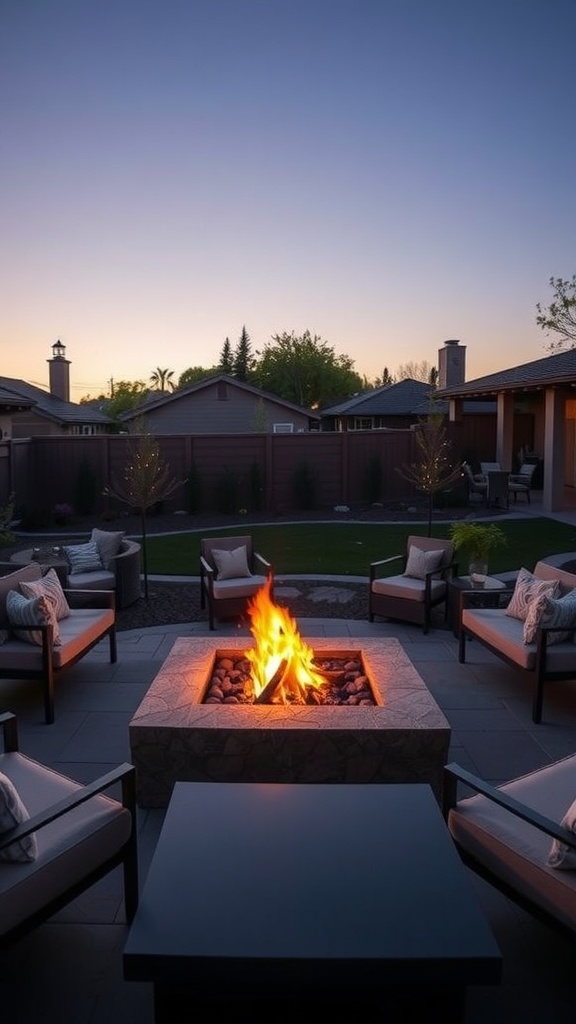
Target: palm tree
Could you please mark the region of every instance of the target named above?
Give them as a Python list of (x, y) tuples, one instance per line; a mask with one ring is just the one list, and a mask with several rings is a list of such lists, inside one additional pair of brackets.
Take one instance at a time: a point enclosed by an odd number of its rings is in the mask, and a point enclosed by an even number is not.
[(172, 379), (174, 375), (174, 371), (164, 368), (157, 367), (151, 375), (150, 380), (155, 387), (162, 392), (175, 389), (175, 385)]

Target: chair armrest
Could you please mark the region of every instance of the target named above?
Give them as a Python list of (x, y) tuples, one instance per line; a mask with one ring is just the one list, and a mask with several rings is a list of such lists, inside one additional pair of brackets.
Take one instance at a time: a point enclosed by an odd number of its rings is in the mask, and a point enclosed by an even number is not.
[(18, 725), (16, 715), (10, 712), (0, 713), (0, 725), (2, 725), (3, 740), (3, 744), (5, 752), (15, 752), (19, 751)]
[(369, 567), (370, 571), (370, 579), (375, 579), (377, 570), (382, 566), (397, 561), (402, 561), (406, 564), (406, 554), (402, 554), (388, 557), (384, 559), (371, 562)]
[(576, 849), (576, 834), (564, 828), (557, 822), (542, 815), (538, 812), (505, 793), (500, 789), (491, 785), (455, 763), (450, 763), (444, 767), (443, 792), (443, 814), (447, 819), (449, 810), (457, 806), (457, 797), (458, 783), (462, 782), (470, 788), (551, 837), (564, 843), (572, 848)]
[(263, 570), (265, 575), (270, 575), (272, 572), (272, 567), (270, 562), (266, 559), (258, 552), (254, 551), (253, 556), (254, 561), (259, 563)]
[(200, 563), (201, 575), (211, 576), (214, 577), (214, 569), (207, 561), (204, 556), (200, 555)]
[(116, 595), (114, 591), (110, 590), (71, 590), (65, 589), (64, 593), (69, 605), (72, 610), (76, 608), (110, 608), (114, 611), (116, 606)]
[(40, 829), (118, 782), (122, 782), (122, 804), (132, 813), (134, 822), (136, 809), (135, 796), (135, 767), (128, 763), (124, 763), (92, 782), (30, 818), (24, 822), (3, 833), (0, 837), (0, 850)]

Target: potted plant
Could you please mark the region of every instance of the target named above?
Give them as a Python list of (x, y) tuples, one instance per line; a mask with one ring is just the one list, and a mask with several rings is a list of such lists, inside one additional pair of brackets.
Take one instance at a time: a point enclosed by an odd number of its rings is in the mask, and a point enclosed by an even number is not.
[(467, 551), (469, 558), (469, 574), (472, 582), (483, 586), (488, 572), (488, 559), (491, 552), (507, 544), (505, 533), (496, 523), (480, 523), (466, 520), (451, 524), (449, 531), (455, 551), (463, 550)]

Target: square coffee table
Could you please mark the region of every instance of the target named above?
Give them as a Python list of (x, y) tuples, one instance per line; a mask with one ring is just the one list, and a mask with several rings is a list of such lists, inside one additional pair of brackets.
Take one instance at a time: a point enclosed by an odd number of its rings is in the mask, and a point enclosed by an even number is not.
[(448, 832), (430, 786), (423, 784), (284, 784), (176, 782), (123, 957), (124, 979), (153, 983), (156, 1024), (189, 1020), (193, 1004), (248, 1012), (252, 1019), (277, 1019), (278, 1010), (292, 1006), (299, 1021), (317, 1013), (318, 1003), (368, 1003), (381, 1009), (388, 1021), (405, 1020), (407, 1012), (416, 1012), (428, 1024), (464, 1021), (466, 986), (500, 983), (501, 955)]

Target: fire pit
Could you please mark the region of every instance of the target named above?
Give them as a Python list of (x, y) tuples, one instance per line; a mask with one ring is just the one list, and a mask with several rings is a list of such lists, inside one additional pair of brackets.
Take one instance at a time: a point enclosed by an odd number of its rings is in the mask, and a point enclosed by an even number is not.
[(241, 650), (225, 648), (216, 638), (178, 640), (129, 725), (131, 752), (136, 771), (137, 798), (141, 807), (167, 807), (175, 781), (326, 783), (429, 782), (439, 798), (450, 737), (449, 725), (399, 643), (394, 640), (363, 640), (361, 650), (352, 648), (350, 641), (321, 638), (304, 641), (288, 611), (272, 602), (269, 583), (258, 591), (248, 607), (252, 637)]
[[(178, 638), (129, 725), (131, 758), (136, 768), (137, 796), (140, 807), (167, 807), (175, 781), (341, 783), (427, 782), (440, 799), (443, 766), (447, 761), (450, 727), (398, 640), (365, 638), (355, 647), (349, 638), (316, 638), (307, 640), (317, 657), (361, 657), (376, 703), (372, 706), (349, 706), (293, 704), (203, 704), (216, 659), (223, 657), (238, 657), (243, 650), (231, 649), (215, 637), (194, 639)], [(248, 638), (242, 649), (251, 649)]]

